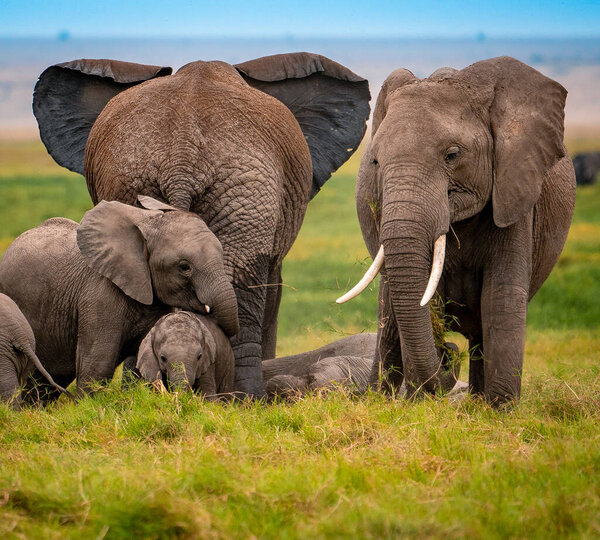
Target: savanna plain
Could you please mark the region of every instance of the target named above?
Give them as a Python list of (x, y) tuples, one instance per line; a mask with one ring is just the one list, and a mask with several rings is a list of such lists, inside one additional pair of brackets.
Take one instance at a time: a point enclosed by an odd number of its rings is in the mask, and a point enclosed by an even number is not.
[[(498, 412), (477, 399), (426, 398), (414, 401), (372, 393), (358, 397), (341, 390), (327, 391), (286, 402), (207, 403), (189, 394), (160, 394), (141, 384), (128, 391), (120, 390), (118, 376), (109, 386), (75, 404), (63, 398), (48, 408), (15, 412), (0, 404), (0, 538), (363, 538), (535, 538), (600, 537), (600, 185), (578, 188), (575, 216), (563, 255), (545, 285), (530, 304), (521, 404), (511, 412)], [(352, 333), (376, 330), (376, 286), (349, 304), (336, 306), (335, 297), (358, 279), (369, 263), (354, 211), (354, 188), (359, 156), (353, 156), (310, 204), (301, 233), (284, 264), (284, 294), (280, 313), (278, 355), (311, 349)], [(55, 166), (39, 142), (0, 142), (0, 256), (17, 235), (54, 215), (78, 220), (91, 205), (83, 178)], [(573, 138), (567, 141), (570, 151), (600, 147), (600, 139)]]

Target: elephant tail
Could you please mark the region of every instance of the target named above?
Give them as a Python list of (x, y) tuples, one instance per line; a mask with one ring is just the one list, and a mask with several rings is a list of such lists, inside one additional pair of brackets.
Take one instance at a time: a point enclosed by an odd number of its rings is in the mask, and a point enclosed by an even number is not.
[(44, 367), (39, 359), (35, 353), (29, 345), (24, 345), (21, 349), (25, 355), (34, 365), (47, 380), (52, 386), (70, 398), (74, 400), (75, 398), (70, 392), (55, 382), (52, 377), (49, 373)]

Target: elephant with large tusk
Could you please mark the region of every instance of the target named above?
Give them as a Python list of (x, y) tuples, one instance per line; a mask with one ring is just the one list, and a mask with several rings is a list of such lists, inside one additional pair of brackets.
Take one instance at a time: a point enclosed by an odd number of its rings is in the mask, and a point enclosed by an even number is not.
[(371, 141), (362, 159), (357, 184), (357, 211), (365, 243), (375, 262), (357, 287), (337, 301), (346, 301), (360, 292), (380, 271), (377, 362), (395, 368), (393, 384), (400, 385), (404, 379), (411, 392), (448, 390), (455, 384), (456, 374), (434, 341), (428, 303), (437, 291), (447, 314), (455, 318), (454, 329), (468, 337), (470, 348), (469, 389), (497, 405), (516, 400), (520, 397), (527, 304), (546, 279), (561, 253), (571, 221), (575, 195), (574, 170), (563, 143), (565, 88), (514, 58), (502, 57), (478, 62), (462, 70), (443, 68), (422, 81), (405, 69), (397, 69), (386, 79), (376, 104)]

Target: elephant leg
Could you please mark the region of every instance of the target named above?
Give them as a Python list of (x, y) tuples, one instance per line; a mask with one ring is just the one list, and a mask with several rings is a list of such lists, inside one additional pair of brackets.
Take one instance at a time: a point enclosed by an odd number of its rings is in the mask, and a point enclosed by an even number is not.
[(269, 278), (263, 323), (262, 348), (263, 359), (276, 358), (277, 327), (278, 329), (278, 315), (282, 294), (281, 263), (270, 271)]
[(525, 223), (521, 223), (502, 229), (495, 245), (501, 247), (490, 258), (488, 266), (484, 268), (481, 299), (481, 314), (483, 334), (484, 372), (484, 395), (492, 404), (499, 406), (512, 401), (517, 401), (520, 397), (522, 369), (525, 344), (527, 307), (531, 274), (531, 218)]
[[(121, 339), (121, 329), (116, 325), (114, 320), (110, 323), (105, 320), (99, 322), (97, 314), (87, 317), (80, 314), (76, 358), (76, 377), (78, 394), (92, 394), (98, 383), (107, 383), (112, 377), (120, 359)], [(87, 319), (91, 319), (96, 323), (93, 324)], [(106, 338), (101, 340), (100, 335)]]
[(370, 377), (371, 384), (376, 384), (381, 380), (383, 389), (387, 391), (397, 390), (401, 387), (403, 380), (403, 367), (399, 334), (390, 296), (390, 290), (386, 276), (382, 273), (380, 279), (380, 284), (378, 302), (378, 322), (377, 343), (374, 361)]
[(480, 334), (469, 341), (469, 346), (470, 350), (469, 357), (469, 378), (468, 380), (470, 393), (476, 395), (484, 395), (484, 362), (482, 342), (483, 340), (481, 334)]
[(4, 357), (0, 359), (0, 372), (1, 376), (0, 381), (0, 398), (3, 402), (8, 403), (15, 409), (20, 409), (22, 402), (20, 380), (14, 363), (8, 358)]
[(246, 394), (253, 397), (261, 397), (264, 393), (262, 377), (263, 337), (262, 325), (264, 318), (268, 287), (263, 286), (268, 283), (269, 267), (266, 256), (255, 261), (250, 272), (246, 270), (234, 271), (234, 288), (238, 301), (238, 314), (240, 329), (238, 333), (231, 339), (231, 343), (235, 358), (235, 368), (234, 391)]

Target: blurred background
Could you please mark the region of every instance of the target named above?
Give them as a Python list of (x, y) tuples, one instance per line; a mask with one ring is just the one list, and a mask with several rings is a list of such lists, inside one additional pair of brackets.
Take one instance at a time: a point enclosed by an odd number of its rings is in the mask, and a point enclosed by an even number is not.
[(31, 93), (38, 75), (50, 64), (82, 57), (105, 58), (171, 66), (176, 69), (189, 61), (217, 59), (234, 63), (265, 55), (303, 50), (321, 53), (349, 67), (370, 81), (372, 94), (375, 98), (384, 79), (395, 68), (406, 67), (419, 76), (426, 76), (441, 66), (462, 68), (478, 60), (500, 55), (511, 55), (531, 65), (560, 82), (569, 90), (566, 123), (569, 137), (596, 132), (600, 123), (600, 2), (594, 0), (576, 1), (561, 0), (531, 1), (426, 0), (414, 2), (388, 0), (304, 1), (243, 0), (209, 1), (174, 0), (170, 1), (107, 0), (102, 2), (62, 0), (3, 0), (0, 4), (0, 136), (6, 139), (37, 137), (37, 129), (31, 110)]

